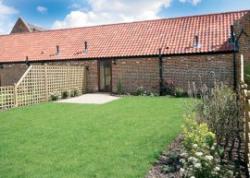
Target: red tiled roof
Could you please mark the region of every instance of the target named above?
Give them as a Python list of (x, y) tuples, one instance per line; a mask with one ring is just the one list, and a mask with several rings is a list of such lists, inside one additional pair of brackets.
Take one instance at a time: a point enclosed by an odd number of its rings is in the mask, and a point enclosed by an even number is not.
[[(126, 23), (88, 27), (77, 28), (56, 30), (50, 30), (42, 32), (27, 33), (6, 35), (0, 36), (0, 62), (6, 62), (25, 61), (28, 55), (30, 61), (85, 58), (123, 57), (134, 56), (157, 55), (160, 47), (163, 54), (177, 54), (200, 53), (230, 51), (232, 50), (228, 42), (230, 34), (230, 27), (234, 22), (250, 12), (250, 11), (240, 11), (238, 12), (233, 12), (195, 16), (175, 18)], [(198, 35), (200, 48), (193, 48), (195, 34)], [(88, 44), (88, 53), (83, 53), (85, 40)], [(60, 53), (56, 56), (56, 46), (59, 45)]]

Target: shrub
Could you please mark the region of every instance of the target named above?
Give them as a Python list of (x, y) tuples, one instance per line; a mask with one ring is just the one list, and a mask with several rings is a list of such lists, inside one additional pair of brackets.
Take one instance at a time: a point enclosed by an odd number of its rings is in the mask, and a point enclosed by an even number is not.
[(240, 128), (237, 128), (237, 125), (239, 125), (240, 119), (240, 106), (235, 93), (228, 87), (222, 84), (220, 85), (215, 85), (215, 86), (209, 94), (202, 95), (201, 98), (201, 102), (197, 105), (197, 109), (200, 119), (208, 124), (209, 127), (216, 135), (218, 143), (229, 140), (237, 136), (238, 133)]
[(187, 92), (186, 92), (181, 88), (176, 87), (175, 92), (175, 96), (178, 97), (187, 97), (188, 96)]
[(55, 101), (59, 99), (60, 98), (60, 94), (58, 93), (51, 93), (50, 98), (51, 101)]
[(75, 97), (80, 95), (80, 91), (78, 89), (74, 89), (71, 93), (71, 97)]
[(246, 83), (246, 85), (247, 83), (249, 87), (250, 83), (250, 64), (246, 64), (244, 67), (244, 79)]
[(117, 84), (117, 92), (120, 96), (121, 95), (125, 93), (121, 80), (119, 80)]
[(168, 81), (164, 83), (163, 90), (162, 94), (164, 95), (168, 95), (175, 96), (175, 86), (174, 81)]
[(157, 94), (155, 94), (152, 92), (145, 90), (144, 87), (139, 87), (135, 90), (137, 91), (131, 94), (137, 96), (157, 96)]
[(165, 95), (169, 95), (177, 97), (184, 97), (188, 96), (187, 92), (185, 92), (182, 88), (176, 87), (174, 81), (167, 81), (169, 82), (165, 82), (163, 87), (163, 91), (162, 94)]
[(182, 166), (181, 173), (183, 177), (188, 178), (192, 177), (199, 178), (217, 178), (232, 177), (233, 172), (228, 169), (230, 168), (223, 164), (222, 165), (221, 154), (223, 153), (223, 149), (216, 144), (215, 134), (209, 131), (207, 124), (203, 123), (199, 123), (195, 120), (194, 115), (189, 115), (185, 120), (185, 124), (183, 130), (184, 139), (183, 143), (185, 151), (181, 155), (182, 159), (181, 160)]
[(167, 155), (166, 156), (168, 159), (165, 160), (165, 164), (162, 167), (162, 171), (165, 173), (173, 173), (179, 171), (181, 167), (180, 159), (180, 155), (178, 153), (174, 152), (173, 152), (171, 153), (170, 153)]
[(62, 94), (62, 98), (65, 99), (69, 97), (69, 91), (63, 91)]

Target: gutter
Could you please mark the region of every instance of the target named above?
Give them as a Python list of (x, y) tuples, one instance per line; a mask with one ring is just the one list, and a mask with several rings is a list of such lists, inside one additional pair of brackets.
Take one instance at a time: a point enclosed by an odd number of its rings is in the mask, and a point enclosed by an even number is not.
[(159, 72), (160, 84), (159, 82), (160, 88), (160, 96), (164, 95), (163, 94), (163, 67), (162, 52), (162, 48), (159, 48)]
[(237, 63), (236, 54), (238, 51), (238, 47), (237, 43), (238, 45), (238, 40), (236, 40), (234, 32), (234, 29), (233, 24), (230, 28), (231, 32), (231, 43), (233, 46), (233, 61), (234, 77), (234, 90), (237, 90), (237, 81), (238, 83), (237, 79), (238, 81), (237, 76), (237, 71), (238, 73), (237, 68)]

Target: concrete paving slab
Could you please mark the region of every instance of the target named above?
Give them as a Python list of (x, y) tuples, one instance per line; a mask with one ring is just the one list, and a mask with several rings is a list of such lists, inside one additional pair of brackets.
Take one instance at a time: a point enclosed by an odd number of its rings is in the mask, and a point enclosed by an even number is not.
[(86, 94), (76, 97), (60, 100), (57, 102), (62, 103), (69, 103), (86, 104), (104, 104), (115, 100), (120, 99), (120, 97), (109, 95), (111, 94), (103, 93), (89, 93), (91, 94)]

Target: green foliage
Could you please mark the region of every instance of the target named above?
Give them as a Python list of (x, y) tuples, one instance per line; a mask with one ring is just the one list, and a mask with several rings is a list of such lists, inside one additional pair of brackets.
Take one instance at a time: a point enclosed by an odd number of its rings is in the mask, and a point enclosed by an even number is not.
[(194, 120), (195, 116), (194, 114), (186, 117), (184, 123), (185, 124), (183, 128), (184, 139), (183, 144), (184, 142), (185, 149), (190, 150), (188, 151), (192, 150), (193, 146), (193, 144), (195, 144), (199, 147), (204, 147), (202, 146), (206, 145), (210, 147), (215, 143), (215, 134), (209, 131), (207, 124), (203, 123), (199, 124)]
[(125, 93), (121, 80), (119, 80), (117, 84), (117, 93), (120, 95), (126, 94)]
[(167, 81), (169, 82), (165, 82), (163, 88), (163, 95), (168, 95), (175, 96), (175, 86), (174, 81)]
[(75, 97), (80, 95), (80, 91), (77, 89), (73, 89), (75, 90), (71, 91), (71, 97)]
[(223, 178), (228, 177), (228, 178), (232, 177), (233, 172), (228, 170), (229, 168), (222, 164), (221, 155), (220, 155), (224, 150), (216, 144), (215, 134), (209, 131), (207, 124), (203, 123), (198, 123), (195, 119), (195, 115), (190, 115), (185, 119), (185, 123), (183, 129), (184, 140), (183, 143), (185, 150), (185, 152), (181, 154), (182, 158), (181, 161), (184, 167), (181, 169), (181, 173), (184, 178), (189, 178), (193, 176), (196, 178)]
[(250, 83), (250, 64), (246, 64), (244, 67), (244, 79), (246, 83), (246, 85), (247, 83), (249, 87)]
[(187, 97), (187, 95), (188, 97), (187, 92), (185, 92), (182, 88), (176, 87), (175, 90), (175, 96), (178, 97)]
[(163, 95), (168, 95), (178, 97), (186, 97), (188, 96), (187, 92), (185, 92), (182, 88), (178, 87), (177, 88), (174, 81), (169, 81), (165, 83), (164, 84), (163, 91)]
[(165, 173), (173, 173), (178, 171), (179, 170), (180, 170), (181, 163), (180, 162), (180, 155), (174, 152), (171, 153), (169, 153), (169, 154), (165, 156), (168, 158), (165, 162), (165, 163), (162, 167), (162, 171)]
[(69, 97), (70, 95), (69, 91), (63, 91), (62, 94), (62, 98), (65, 99)]
[(59, 99), (60, 98), (60, 94), (57, 92), (53, 93), (51, 93), (50, 98), (51, 101), (55, 101)]
[(148, 91), (145, 89), (143, 88), (145, 87), (139, 87), (135, 90), (137, 91), (131, 94), (137, 96), (157, 96), (157, 94), (155, 94), (152, 92)]
[(224, 139), (228, 140), (231, 138), (236, 137), (237, 133), (238, 133), (237, 126), (240, 121), (240, 108), (239, 103), (238, 103), (236, 94), (228, 87), (222, 84), (220, 85), (215, 85), (215, 86), (210, 93), (201, 96), (201, 102), (197, 105), (197, 109), (200, 119), (208, 124), (209, 127), (216, 135), (218, 142), (222, 142)]

